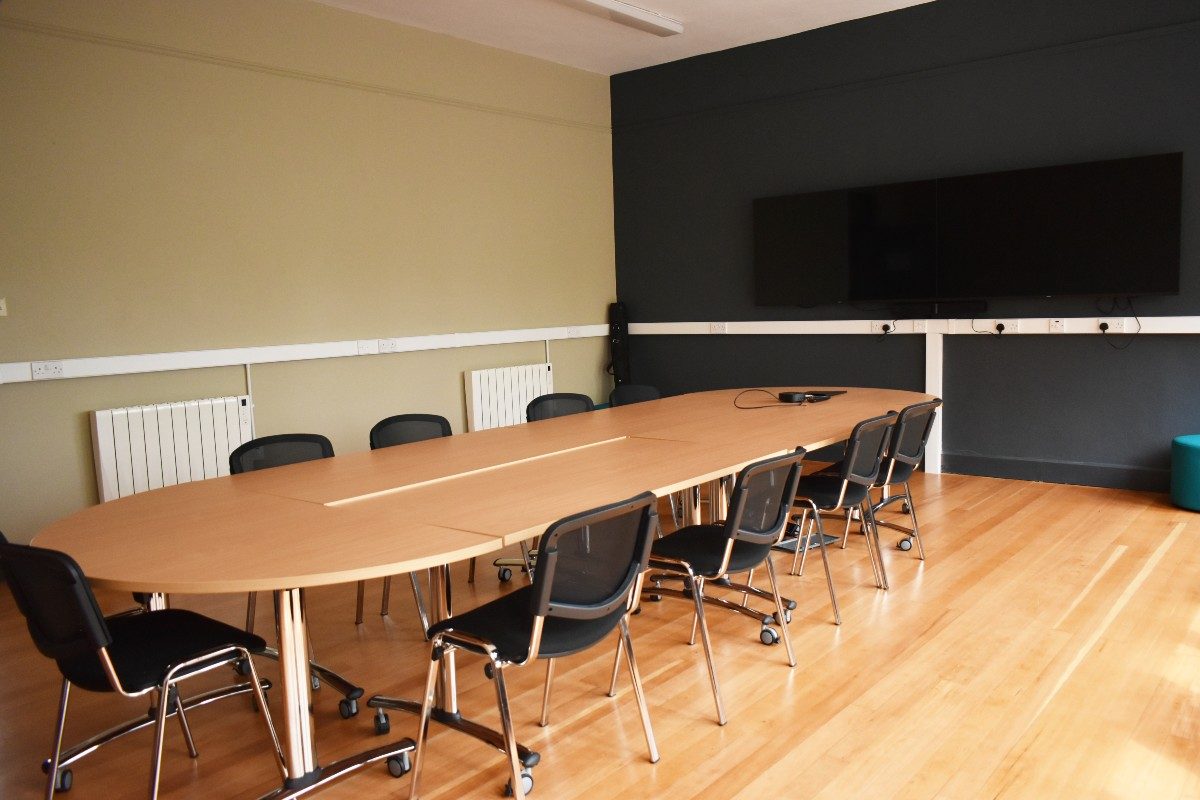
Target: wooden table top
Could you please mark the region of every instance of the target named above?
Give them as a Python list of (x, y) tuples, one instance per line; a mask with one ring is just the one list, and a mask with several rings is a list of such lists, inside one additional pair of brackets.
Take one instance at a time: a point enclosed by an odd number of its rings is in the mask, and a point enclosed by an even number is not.
[[(95, 584), (123, 590), (198, 593), (218, 593), (308, 587), (398, 574), (485, 554), (539, 534), (555, 519), (647, 490), (663, 494), (737, 471), (744, 464), (802, 446), (811, 449), (844, 439), (857, 421), (930, 398), (925, 394), (885, 389), (853, 389), (824, 403), (749, 409), (734, 408), (737, 389), (697, 393), (627, 406), (163, 488), (87, 508), (45, 527), (34, 544), (70, 552)], [(763, 405), (768, 395), (745, 394), (740, 405)]]

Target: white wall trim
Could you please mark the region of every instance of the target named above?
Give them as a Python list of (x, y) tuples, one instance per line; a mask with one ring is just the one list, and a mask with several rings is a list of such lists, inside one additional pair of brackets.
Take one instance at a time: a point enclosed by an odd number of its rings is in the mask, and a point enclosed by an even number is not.
[(50, 363), (61, 366), (61, 374), (37, 380), (53, 380), (230, 366), (236, 366), (343, 357), (373, 356), (383, 354), (580, 338), (607, 337), (608, 325), (599, 324), (412, 336), (389, 338), (188, 351), (0, 363), (0, 383), (32, 382), (34, 365)]
[(1147, 334), (1200, 334), (1200, 316), (1097, 316), (1050, 318), (1046, 317), (953, 319), (885, 319), (790, 321), (711, 321), (630, 323), (630, 335), (728, 335), (767, 335), (790, 334), (813, 335), (884, 335), (879, 326), (885, 324), (890, 327), (886, 335), (909, 334), (995, 335), (995, 324), (1001, 320), (1007, 325), (1003, 335), (1051, 335), (1051, 321), (1062, 321), (1062, 331), (1053, 331), (1054, 335), (1071, 334), (1101, 334), (1098, 327), (1100, 319), (1123, 322), (1126, 333), (1138, 333)]

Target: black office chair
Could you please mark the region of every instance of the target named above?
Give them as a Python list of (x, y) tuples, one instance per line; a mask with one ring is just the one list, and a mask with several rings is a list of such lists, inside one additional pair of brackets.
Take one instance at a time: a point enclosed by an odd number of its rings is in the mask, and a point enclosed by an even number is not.
[[(369, 443), (372, 450), (453, 435), (449, 420), (439, 415), (411, 413), (391, 416), (375, 424), (369, 432)], [(429, 620), (418, 579), (414, 573), (409, 573), (410, 580), (422, 631), (428, 631)], [(356, 624), (362, 624), (364, 611), (365, 581), (358, 581), (357, 588)], [(391, 585), (391, 576), (384, 577), (380, 616), (388, 616)]]
[(791, 574), (802, 574), (812, 537), (816, 534), (820, 547), (835, 613), (840, 621), (825, 549), (826, 540), (821, 513), (841, 511), (845, 513), (847, 535), (854, 508), (860, 512), (872, 568), (878, 588), (887, 589), (888, 583), (879, 545), (878, 529), (872, 512), (871, 489), (880, 478), (884, 455), (897, 419), (896, 411), (862, 421), (854, 427), (846, 444), (845, 458), (831, 469), (803, 478), (797, 490), (796, 504), (803, 507), (798, 522), (788, 533), (796, 536)]
[[(587, 395), (573, 393), (553, 393), (537, 397), (528, 404), (526, 410), (527, 422), (533, 422), (558, 417), (593, 411), (594, 403)], [(502, 557), (493, 560), (493, 566), (497, 568), (498, 579), (503, 583), (512, 579), (513, 569), (521, 569), (530, 579), (536, 562), (537, 550), (531, 550), (525, 541), (520, 544), (521, 558)], [(472, 563), (469, 580), (473, 582), (474, 570)]]
[[(940, 398), (908, 406), (901, 410), (888, 445), (880, 477), (875, 485), (883, 490), (882, 498), (871, 507), (877, 525), (894, 529), (906, 534), (898, 543), (899, 550), (910, 550), (915, 538), (920, 559), (925, 560), (925, 553), (920, 535), (916, 512), (909, 481), (924, 457), (925, 449), (938, 409), (942, 404)], [(879, 520), (879, 513), (889, 505), (899, 501), (910, 517), (911, 529), (892, 522)], [(901, 487), (903, 491), (898, 493), (891, 487)]]
[(658, 389), (650, 385), (623, 384), (615, 387), (610, 394), (609, 399), (610, 406), (615, 407), (643, 402), (651, 400), (660, 399), (661, 395)]
[[(81, 568), (66, 554), (41, 548), (11, 544), (0, 536), (0, 564), (37, 649), (56, 662), (63, 679), (51, 755), (44, 767), (47, 773), (46, 798), (70, 789), (73, 779), (68, 764), (126, 733), (154, 724), (155, 734), (151, 764), (149, 797), (157, 799), (165, 723), (169, 715), (177, 716), (190, 756), (198, 756), (177, 685), (180, 681), (232, 663), (245, 663), (250, 675), (250, 684), (275, 749), (277, 767), (286, 780), (283, 754), (268, 711), (265, 697), (251, 654), (262, 654), (267, 648), (262, 638), (191, 611), (173, 609), (130, 613), (104, 618)], [(155, 705), (145, 719), (111, 730), (70, 751), (69, 759), (63, 759), (62, 743), (69, 695), (72, 686), (95, 692), (114, 692), (133, 699), (157, 691)]]
[[(794, 667), (796, 662), (787, 626), (791, 603), (780, 596), (771, 556), (772, 548), (783, 538), (799, 479), (804, 450), (798, 451), (750, 464), (738, 474), (730, 501), (728, 517), (723, 523), (687, 526), (654, 542), (650, 559), (650, 568), (665, 571), (652, 573), (642, 593), (652, 599), (665, 595), (691, 600), (695, 607), (691, 640), (693, 644), (699, 627), (708, 668), (719, 724), (724, 725), (727, 720), (720, 692), (704, 610), (705, 602), (756, 618), (761, 624), (760, 639), (766, 643), (778, 642), (779, 636), (772, 624), (779, 624), (789, 665)], [(705, 595), (705, 587), (715, 585), (744, 594), (774, 601), (773, 613), (762, 613), (743, 604)], [(749, 572), (765, 564), (771, 592), (729, 581), (730, 574)], [(669, 589), (662, 586), (663, 580), (683, 580), (683, 589)]]
[(627, 623), (647, 560), (656, 523), (655, 498), (649, 491), (633, 498), (565, 518), (551, 525), (539, 540), (539, 565), (532, 585), (515, 590), (471, 611), (437, 623), (430, 628), (432, 658), (428, 670), (412, 774), (411, 797), (417, 796), (439, 663), (446, 654), (460, 649), (484, 656), (495, 687), (504, 738), (504, 746), (511, 772), (509, 789), (519, 800), (532, 790), (531, 764), (520, 763), (505, 687), (505, 670), (511, 666), (522, 666), (538, 659), (553, 659), (583, 651), (602, 641), (614, 628), (618, 628), (631, 675), (651, 762), (659, 759)]
[[(243, 443), (229, 454), (230, 473), (234, 475), (275, 467), (333, 457), (334, 451), (330, 441), (321, 434), (288, 433), (256, 438)], [(247, 603), (246, 631), (252, 632), (254, 628), (257, 596), (257, 592), (249, 592)]]
[(570, 393), (553, 393), (537, 397), (528, 404), (526, 410), (527, 421), (532, 422), (579, 413), (594, 411), (594, 404), (590, 397), (582, 394)]
[[(330, 440), (321, 434), (287, 433), (256, 438), (244, 443), (231, 452), (229, 458), (230, 473), (234, 475), (333, 457), (334, 450)], [(312, 689), (319, 689), (322, 677), (339, 691), (345, 697), (339, 703), (339, 711), (342, 717), (347, 719), (358, 714), (358, 700), (363, 696), (363, 689), (352, 684), (339, 674), (313, 660), (312, 665)], [(253, 632), (256, 612), (257, 592), (249, 592), (247, 601), (246, 632)], [(267, 648), (264, 655), (278, 659), (278, 652), (272, 648)]]

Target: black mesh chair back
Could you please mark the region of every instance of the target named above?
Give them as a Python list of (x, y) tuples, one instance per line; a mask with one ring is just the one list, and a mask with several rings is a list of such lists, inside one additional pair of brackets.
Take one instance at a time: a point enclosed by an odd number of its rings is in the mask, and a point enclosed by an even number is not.
[(531, 422), (585, 412), (594, 411), (594, 404), (590, 397), (581, 394), (569, 393), (553, 393), (536, 398), (527, 405), (526, 414), (527, 421)]
[(779, 541), (787, 524), (800, 476), (805, 451), (799, 447), (795, 452), (757, 462), (747, 466), (738, 475), (730, 502), (726, 530), (731, 539), (770, 547)]
[(885, 483), (901, 483), (908, 480), (924, 456), (925, 449), (938, 409), (942, 403), (940, 398), (908, 406), (900, 411), (887, 452), (890, 461), (887, 472), (881, 480)]
[(395, 415), (382, 420), (372, 427), (369, 436), (371, 450), (453, 435), (449, 420), (439, 415), (411, 413)]
[(237, 474), (331, 457), (335, 454), (332, 445), (326, 437), (318, 434), (294, 433), (296, 434), (281, 434), (257, 438), (244, 443), (234, 450), (230, 455), (230, 473)]
[(541, 537), (531, 599), (533, 613), (538, 616), (578, 619), (596, 619), (625, 608), (635, 582), (646, 567), (652, 542), (655, 496), (647, 492), (631, 499), (565, 518), (553, 524)]
[(852, 431), (847, 443), (845, 458), (842, 462), (841, 479), (855, 485), (868, 488), (874, 485), (879, 477), (884, 456), (897, 416), (896, 412), (891, 413), (859, 422)]
[(0, 543), (0, 567), (9, 583), (18, 608), (26, 620), (30, 634), (39, 652), (55, 661), (64, 661), (84, 656), (112, 643), (112, 637), (89, 585), (77, 563), (67, 555), (60, 552), (29, 546), (5, 543)]
[(614, 407), (632, 404), (661, 398), (659, 390), (653, 386), (633, 384), (623, 384), (614, 388), (610, 394), (609, 400), (610, 406)]

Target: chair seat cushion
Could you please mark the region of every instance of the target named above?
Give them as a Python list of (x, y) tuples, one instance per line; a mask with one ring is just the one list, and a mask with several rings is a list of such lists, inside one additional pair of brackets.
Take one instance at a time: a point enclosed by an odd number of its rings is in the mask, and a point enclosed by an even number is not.
[(840, 470), (840, 465), (834, 465), (828, 471), (802, 477), (797, 488), (797, 497), (812, 499), (819, 508), (826, 510), (857, 506), (867, 497), (868, 487), (852, 483), (848, 485), (845, 496), (839, 505), (838, 501), (842, 486), (842, 480), (837, 474)]
[[(718, 574), (728, 540), (724, 525), (696, 525), (686, 527), (653, 542), (651, 558), (659, 556), (687, 562), (696, 574), (707, 577), (714, 577)], [(761, 564), (770, 552), (770, 546), (735, 540), (727, 572), (738, 572), (748, 570)]]
[[(230, 625), (194, 612), (180, 609), (166, 610), (116, 616), (105, 619), (113, 639), (108, 652), (124, 689), (131, 694), (160, 685), (171, 667), (214, 649), (231, 646), (240, 646), (252, 653), (261, 653), (267, 646), (262, 638)], [(93, 691), (113, 691), (98, 657), (94, 652), (76, 657), (57, 661), (62, 673), (74, 685)], [(220, 656), (190, 669), (185, 674), (228, 659)]]
[[(460, 631), (491, 642), (502, 660), (512, 662), (523, 662), (528, 655), (534, 617), (532, 610), (532, 586), (525, 586), (471, 610), (432, 625), (429, 630), (430, 636), (443, 631)], [(623, 605), (607, 615), (587, 620), (547, 617), (544, 622), (539, 652), (539, 658), (552, 658), (569, 655), (586, 649), (600, 641), (612, 631), (627, 611)]]

